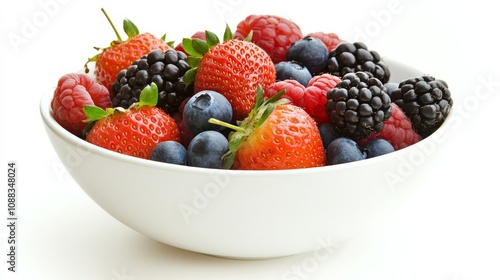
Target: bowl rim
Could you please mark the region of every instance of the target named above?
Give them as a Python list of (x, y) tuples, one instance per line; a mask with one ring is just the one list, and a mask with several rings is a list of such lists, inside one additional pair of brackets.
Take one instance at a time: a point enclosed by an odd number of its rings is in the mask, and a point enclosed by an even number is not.
[[(434, 141), (435, 136), (447, 130), (451, 122), (450, 118), (453, 112), (452, 107), (447, 118), (437, 130), (429, 136), (410, 146), (391, 153), (372, 158), (336, 165), (328, 165), (317, 167), (276, 170), (238, 170), (216, 169), (179, 165), (154, 161), (131, 156), (112, 151), (92, 144), (71, 133), (58, 124), (53, 117), (53, 113), (50, 105), (53, 97), (53, 91), (48, 90), (46, 93), (43, 93), (39, 103), (39, 109), (44, 125), (60, 138), (66, 142), (76, 144), (76, 147), (96, 154), (109, 159), (118, 160), (135, 165), (142, 165), (149, 168), (162, 169), (177, 172), (184, 172), (206, 174), (231, 174), (240, 176), (283, 176), (292, 174), (296, 175), (323, 172), (337, 172), (345, 169), (356, 168), (370, 164), (376, 164), (381, 161), (392, 160), (420, 148), (430, 141)], [(411, 66), (405, 64), (391, 59), (384, 58), (389, 65), (396, 64), (420, 72)]]

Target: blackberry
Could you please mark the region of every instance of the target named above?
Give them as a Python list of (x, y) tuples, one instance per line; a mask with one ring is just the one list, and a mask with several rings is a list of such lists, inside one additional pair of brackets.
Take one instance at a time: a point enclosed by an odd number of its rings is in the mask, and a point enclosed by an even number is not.
[(438, 80), (431, 76), (425, 75), (406, 79), (400, 83), (398, 88), (394, 90), (391, 95), (391, 100), (403, 110), (410, 120), (415, 131), (424, 138), (433, 133), (444, 121), (448, 115), (453, 103), (447, 83), (442, 80)]
[(164, 52), (160, 50), (154, 50), (141, 58), (135, 61), (126, 69), (120, 71), (117, 75), (116, 81), (112, 84), (111, 91), (112, 107), (121, 107), (126, 108), (130, 107), (133, 103), (138, 102), (142, 89), (153, 82), (158, 86), (159, 93), (157, 107), (169, 114), (178, 113), (178, 108), (182, 101), (193, 95), (193, 87), (191, 84), (187, 85), (183, 82), (183, 75), (191, 68), (186, 61), (187, 55), (182, 52), (169, 49)]
[(363, 139), (372, 133), (380, 132), (384, 124), (384, 121), (390, 118), (392, 111), (391, 100), (383, 84), (379, 79), (372, 77), (365, 72), (358, 72), (345, 74), (339, 83), (331, 90), (327, 94), (326, 110), (330, 121), (336, 131), (342, 136), (349, 137), (355, 140)]
[(375, 51), (370, 51), (364, 43), (360, 42), (351, 43), (347, 42), (342, 42), (334, 49), (329, 54), (327, 64), (325, 71), (335, 76), (341, 77), (348, 73), (352, 73), (362, 71), (366, 72), (370, 77), (374, 77), (378, 79), (383, 83), (387, 83), (390, 78), (390, 71), (387, 65), (381, 60), (381, 56)]

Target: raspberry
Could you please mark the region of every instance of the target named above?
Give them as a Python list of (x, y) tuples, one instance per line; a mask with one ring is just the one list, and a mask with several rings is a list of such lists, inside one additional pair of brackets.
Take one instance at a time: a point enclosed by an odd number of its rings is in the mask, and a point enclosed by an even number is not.
[(382, 129), (379, 133), (374, 133), (366, 138), (359, 141), (359, 145), (363, 146), (370, 141), (376, 139), (383, 139), (388, 141), (394, 148), (394, 150), (398, 150), (407, 147), (416, 143), (421, 140), (421, 136), (413, 130), (412, 125), (409, 119), (406, 115), (401, 108), (394, 103), (391, 103), (392, 109), (392, 114), (390, 118), (384, 122), (384, 125)]
[(333, 50), (341, 41), (339, 37), (336, 33), (312, 32), (314, 33), (309, 33), (306, 37), (308, 36), (313, 37), (319, 39), (326, 45), (329, 52)]
[(54, 118), (61, 126), (73, 134), (81, 137), (86, 124), (82, 121), (87, 118), (83, 111), (83, 105), (94, 105), (105, 109), (111, 106), (111, 102), (109, 92), (107, 88), (93, 80), (90, 76), (82, 73), (71, 73), (60, 77), (51, 102), (51, 106)]
[(326, 96), (328, 91), (335, 87), (340, 80), (339, 78), (329, 74), (323, 74), (318, 76), (314, 76), (310, 81), (307, 87), (302, 86), (298, 81), (289, 79), (287, 80), (279, 81), (267, 88), (265, 95), (268, 98), (283, 90), (287, 90), (283, 97), (289, 99), (291, 103), (302, 108), (318, 123), (324, 123), (329, 122), (325, 107), (327, 100)]
[(285, 79), (287, 80), (278, 81), (268, 87), (265, 91), (265, 98), (269, 98), (281, 91), (284, 90), (286, 91), (282, 97), (290, 100), (292, 104), (300, 107), (304, 107), (304, 101), (303, 99), (306, 88), (296, 80), (290, 79)]
[(329, 121), (326, 110), (325, 106), (327, 102), (327, 92), (334, 88), (341, 79), (328, 73), (316, 76), (315, 76), (310, 80), (308, 85), (305, 90), (304, 99), (305, 106), (304, 108), (315, 120), (318, 124), (323, 123), (328, 123)]
[(269, 54), (274, 64), (286, 60), (286, 53), (290, 45), (294, 42), (299, 40), (304, 37), (300, 28), (297, 24), (290, 20), (274, 15), (249, 15), (237, 25), (237, 28), (234, 34), (234, 38), (239, 39), (245, 39), (252, 31), (252, 37), (251, 41), (256, 44)]

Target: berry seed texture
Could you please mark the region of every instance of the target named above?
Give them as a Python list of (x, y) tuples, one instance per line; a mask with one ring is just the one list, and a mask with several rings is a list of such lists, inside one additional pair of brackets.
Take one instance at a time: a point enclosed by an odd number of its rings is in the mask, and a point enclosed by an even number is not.
[[(430, 75), (407, 77), (401, 81), (391, 80), (391, 68), (384, 60), (386, 54), (372, 49), (364, 42), (348, 42), (332, 29), (301, 30), (299, 21), (276, 15), (250, 14), (233, 27), (227, 25), (220, 37), (214, 31), (197, 31), (175, 41), (140, 31), (128, 18), (122, 23), (128, 38), (122, 39), (107, 13), (102, 10), (117, 36), (108, 47), (99, 49), (100, 53), (86, 60), (82, 53), (82, 60), (85, 64), (85, 73), (69, 73), (62, 75), (55, 85), (51, 107), (55, 121), (70, 133), (102, 148), (142, 159), (197, 168), (252, 170), (269, 170), (311, 168), (342, 164), (378, 157), (407, 148), (432, 135), (447, 119), (453, 105), (451, 91), (446, 81)], [(205, 30), (202, 22), (197, 30)], [(79, 42), (88, 45), (92, 48), (92, 42)]]

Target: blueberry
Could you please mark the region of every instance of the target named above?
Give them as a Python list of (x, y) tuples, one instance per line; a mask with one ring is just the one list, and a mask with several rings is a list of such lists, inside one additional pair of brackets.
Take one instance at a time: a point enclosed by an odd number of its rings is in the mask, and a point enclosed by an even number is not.
[(209, 90), (203, 90), (193, 95), (187, 102), (184, 108), (183, 115), (184, 123), (191, 134), (196, 135), (203, 131), (212, 130), (222, 132), (225, 128), (221, 126), (209, 123), (208, 121), (211, 117), (229, 123), (232, 119), (232, 107), (228, 100), (221, 94), (217, 92)]
[(394, 152), (394, 148), (393, 147), (389, 142), (384, 139), (374, 139), (366, 144), (364, 148), (365, 151), (367, 155), (367, 158), (371, 158), (382, 155), (392, 152)]
[(276, 75), (276, 80), (279, 81), (290, 79), (296, 80), (305, 87), (307, 87), (309, 80), (313, 77), (309, 71), (305, 66), (300, 63), (296, 61), (282, 61), (275, 65)]
[(321, 72), (325, 69), (328, 59), (328, 50), (325, 44), (320, 40), (311, 36), (307, 36), (291, 44), (286, 54), (286, 60), (291, 61), (296, 61), (300, 62), (314, 75), (315, 75)]
[(392, 93), (395, 89), (399, 88), (399, 84), (394, 82), (388, 82), (384, 84), (385, 89), (386, 87), (387, 92), (389, 95), (390, 97)]
[(190, 143), (187, 150), (187, 164), (190, 166), (210, 168), (220, 168), (222, 164), (222, 158), (225, 153), (229, 150), (227, 138), (221, 133), (216, 131), (208, 130), (200, 133), (193, 138)]
[(162, 162), (175, 164), (182, 165), (186, 165), (186, 159), (187, 151), (183, 145), (176, 141), (165, 141), (157, 144), (153, 149), (150, 155), (149, 159), (152, 160)]
[(330, 165), (346, 163), (361, 160), (366, 159), (366, 154), (360, 149), (355, 141), (349, 138), (343, 137), (339, 137), (334, 140), (328, 145), (327, 150), (327, 164)]
[(320, 137), (321, 137), (324, 148), (326, 149), (331, 142), (336, 138), (338, 137), (338, 133), (334, 130), (333, 126), (329, 123), (320, 123), (322, 124), (318, 124), (318, 129), (320, 133)]

